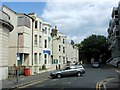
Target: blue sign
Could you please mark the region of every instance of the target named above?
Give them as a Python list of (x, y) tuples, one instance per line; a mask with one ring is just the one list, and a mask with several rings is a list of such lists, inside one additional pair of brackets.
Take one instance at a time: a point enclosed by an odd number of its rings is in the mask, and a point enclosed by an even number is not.
[(50, 55), (51, 51), (50, 53), (50, 50), (43, 50), (43, 53), (46, 53)]

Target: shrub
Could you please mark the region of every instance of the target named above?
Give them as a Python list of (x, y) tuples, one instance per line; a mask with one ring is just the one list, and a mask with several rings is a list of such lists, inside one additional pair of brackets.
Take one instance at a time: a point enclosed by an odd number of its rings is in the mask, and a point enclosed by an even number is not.
[(46, 65), (42, 65), (42, 69), (46, 69)]

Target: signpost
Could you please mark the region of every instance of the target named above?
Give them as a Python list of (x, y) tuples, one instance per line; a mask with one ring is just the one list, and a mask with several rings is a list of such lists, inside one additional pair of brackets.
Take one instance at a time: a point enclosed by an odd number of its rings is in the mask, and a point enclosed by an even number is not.
[(20, 58), (20, 53), (18, 51), (17, 55), (17, 59), (19, 62)]

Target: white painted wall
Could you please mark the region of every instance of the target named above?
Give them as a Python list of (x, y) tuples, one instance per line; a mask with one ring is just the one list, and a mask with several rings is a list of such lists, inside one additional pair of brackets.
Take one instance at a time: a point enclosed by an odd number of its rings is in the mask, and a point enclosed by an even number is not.
[[(9, 21), (4, 18), (1, 17), (0, 19), (3, 19), (1, 20), (0, 21), (0, 53), (1, 51), (0, 56), (0, 80), (5, 79), (8, 77), (8, 57), (9, 53), (8, 55), (9, 45), (9, 32), (13, 29), (11, 23), (10, 25)], [(5, 14), (1, 11), (0, 10), (1, 15), (3, 15)]]

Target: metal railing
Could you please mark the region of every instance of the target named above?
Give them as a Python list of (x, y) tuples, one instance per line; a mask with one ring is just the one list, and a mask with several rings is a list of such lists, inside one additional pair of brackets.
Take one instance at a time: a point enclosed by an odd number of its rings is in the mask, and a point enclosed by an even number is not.
[[(15, 72), (15, 68), (13, 66), (9, 66), (8, 69), (8, 78), (15, 78), (16, 74)], [(24, 73), (25, 67), (24, 66), (20, 66), (19, 69), (19, 76), (22, 75), (26, 75)]]

